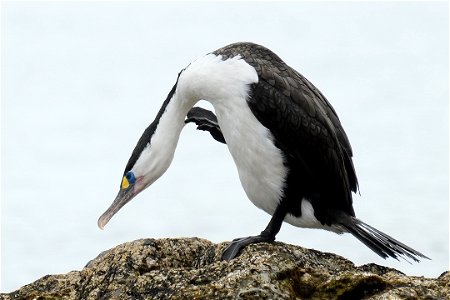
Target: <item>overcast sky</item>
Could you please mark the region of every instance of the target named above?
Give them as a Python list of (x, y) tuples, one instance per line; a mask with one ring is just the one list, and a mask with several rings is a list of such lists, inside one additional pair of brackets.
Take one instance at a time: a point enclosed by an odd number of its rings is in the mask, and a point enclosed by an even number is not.
[(78, 270), (103, 250), (137, 238), (196, 236), (219, 242), (259, 233), (271, 218), (252, 204), (243, 193), (234, 164), (226, 147), (190, 125), (184, 129), (171, 167), (163, 177), (121, 210), (102, 231), (97, 228), (96, 220), (113, 200), (118, 190), (123, 169), (142, 131), (150, 124), (175, 81), (178, 72), (196, 58), (232, 42), (251, 41), (268, 47), (317, 86), (334, 106), (351, 141), (361, 194), (354, 197), (355, 212), (359, 218), (433, 258), (415, 265), (382, 259), (350, 235), (340, 236), (323, 231), (302, 229), (284, 224), (277, 239), (284, 242), (339, 254), (358, 264), (375, 263), (397, 268), (408, 274), (437, 276), (448, 268), (448, 4), (444, 2), (373, 2), (196, 2), (2, 2), (2, 8), (1, 175), (1, 292), (11, 291), (44, 275)]

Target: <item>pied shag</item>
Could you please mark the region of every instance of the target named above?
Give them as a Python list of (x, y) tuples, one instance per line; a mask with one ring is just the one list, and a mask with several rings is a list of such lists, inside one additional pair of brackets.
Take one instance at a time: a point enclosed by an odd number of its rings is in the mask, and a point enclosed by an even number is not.
[[(338, 233), (349, 232), (381, 257), (409, 258), (415, 261), (426, 256), (356, 218), (352, 203), (352, 192), (357, 192), (358, 184), (352, 160), (352, 150), (348, 139), (333, 107), (316, 87), (267, 48), (253, 43), (234, 43), (212, 52), (190, 64), (178, 74), (178, 78), (154, 120), (143, 133), (129, 159), (122, 178), (119, 192), (112, 204), (98, 220), (98, 226), (102, 229), (116, 212), (138, 194), (158, 179), (168, 168), (172, 161), (181, 131), (186, 123), (194, 122), (200, 130), (209, 131), (214, 139), (227, 145), (236, 165), (241, 183), (249, 199), (258, 207), (273, 216), (266, 228), (258, 235), (233, 240), (223, 253), (221, 258), (228, 260), (236, 257), (243, 248), (252, 243), (273, 242), (284, 221), (298, 227), (326, 229)], [(211, 103), (216, 113), (194, 106), (201, 99)]]

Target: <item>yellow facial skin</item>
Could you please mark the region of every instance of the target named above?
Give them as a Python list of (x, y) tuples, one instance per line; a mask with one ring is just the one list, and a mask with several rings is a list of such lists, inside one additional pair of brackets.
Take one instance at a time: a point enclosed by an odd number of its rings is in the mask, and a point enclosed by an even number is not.
[(124, 189), (126, 189), (130, 186), (129, 182), (125, 176), (124, 176), (122, 180), (121, 188)]

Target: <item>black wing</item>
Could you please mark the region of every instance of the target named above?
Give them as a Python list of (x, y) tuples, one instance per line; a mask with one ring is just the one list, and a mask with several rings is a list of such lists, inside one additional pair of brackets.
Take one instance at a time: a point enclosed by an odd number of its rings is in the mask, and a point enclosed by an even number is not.
[[(236, 43), (220, 49), (214, 52), (228, 58), (240, 55), (244, 60), (255, 68), (259, 77), (259, 82), (252, 85), (251, 94), (248, 100), (248, 105), (259, 121), (270, 130), (274, 137), (277, 145), (285, 154), (290, 166), (290, 173), (287, 180), (289, 186), (308, 186), (301, 191), (313, 199), (312, 203), (315, 209), (316, 217), (326, 223), (331, 221), (327, 215), (328, 210), (332, 211), (337, 208), (354, 216), (351, 191), (356, 192), (358, 187), (357, 179), (352, 161), (352, 149), (336, 113), (325, 97), (307, 80), (303, 76), (283, 62), (279, 57), (267, 48), (251, 43)], [(325, 212), (321, 217), (316, 212)], [(303, 182), (291, 182), (300, 180)]]
[(204, 109), (200, 107), (193, 107), (188, 113), (185, 122), (186, 124), (192, 122), (196, 124), (198, 130), (209, 131), (212, 137), (216, 140), (220, 142), (225, 144), (226, 142), (219, 126), (217, 118), (214, 113), (208, 110)]

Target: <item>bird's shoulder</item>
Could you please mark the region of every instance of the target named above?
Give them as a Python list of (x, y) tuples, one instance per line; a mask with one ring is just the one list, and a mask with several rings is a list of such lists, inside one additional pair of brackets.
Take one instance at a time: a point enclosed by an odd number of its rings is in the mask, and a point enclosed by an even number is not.
[[(307, 79), (294, 69), (289, 66), (277, 55), (267, 48), (257, 44), (246, 42), (242, 42), (226, 46), (215, 51), (214, 54), (222, 55), (225, 59), (239, 55), (249, 64), (255, 68), (259, 78), (259, 82), (252, 87), (252, 93), (260, 95), (264, 94), (267, 96), (264, 103), (257, 103), (262, 106), (266, 105), (268, 109), (276, 104), (277, 111), (281, 119), (290, 118), (289, 114), (298, 115), (299, 110), (305, 114), (306, 118), (320, 122), (327, 130), (335, 134), (340, 143), (351, 156), (352, 150), (348, 138), (345, 133), (336, 112), (323, 94)], [(257, 97), (253, 97), (253, 101), (258, 101)]]
[(252, 85), (248, 102), (250, 108), (260, 122), (270, 130), (279, 146), (306, 172), (319, 181), (326, 181), (340, 189), (346, 200), (344, 206), (351, 206), (351, 198), (350, 193), (357, 190), (357, 180), (352, 161), (352, 150), (346, 134), (334, 109), (322, 93), (310, 82), (298, 72), (289, 66), (274, 53), (270, 50), (260, 45), (249, 43), (236, 43), (217, 50), (213, 54), (220, 55), (225, 59), (239, 55), (257, 71), (259, 81)]

